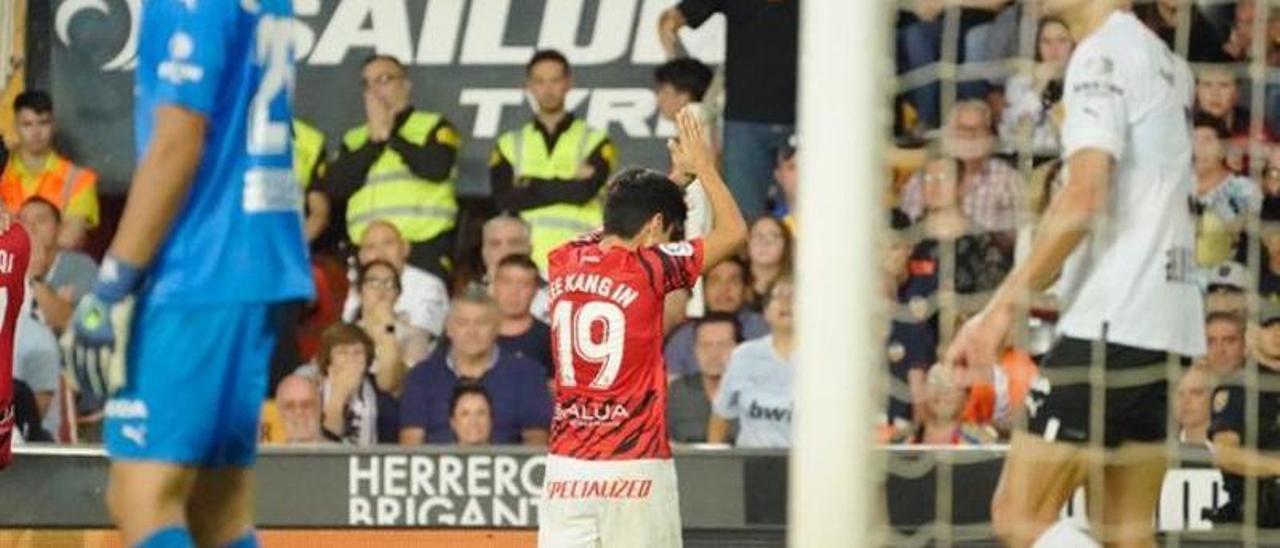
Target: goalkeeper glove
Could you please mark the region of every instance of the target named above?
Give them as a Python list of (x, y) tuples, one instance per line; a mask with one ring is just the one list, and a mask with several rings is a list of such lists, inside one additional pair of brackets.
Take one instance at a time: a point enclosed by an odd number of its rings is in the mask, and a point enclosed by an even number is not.
[(64, 353), (68, 379), (78, 394), (77, 408), (81, 415), (90, 415), (102, 410), (111, 394), (125, 383), (124, 359), (133, 307), (132, 291), (142, 282), (143, 270), (108, 254), (103, 263), (93, 290), (81, 299), (75, 310), (70, 328), (64, 338)]

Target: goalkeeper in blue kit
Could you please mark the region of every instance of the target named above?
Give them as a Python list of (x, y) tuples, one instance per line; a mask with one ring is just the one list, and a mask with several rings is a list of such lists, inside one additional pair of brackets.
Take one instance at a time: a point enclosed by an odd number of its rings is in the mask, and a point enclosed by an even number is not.
[(274, 340), (273, 307), (284, 301), (309, 299), (313, 291), (303, 235), (299, 190), (292, 171), (290, 120), (294, 75), (291, 0), (149, 0), (143, 4), (136, 79), (136, 143), (140, 155), (124, 214), (92, 292), (78, 304), (69, 338), (77, 355), (110, 355), (110, 367), (100, 369), (75, 360), (82, 397), (106, 398), (105, 442), (111, 462), (107, 504), (127, 546), (158, 547), (212, 546), (257, 547), (252, 521), (252, 485), (259, 417)]

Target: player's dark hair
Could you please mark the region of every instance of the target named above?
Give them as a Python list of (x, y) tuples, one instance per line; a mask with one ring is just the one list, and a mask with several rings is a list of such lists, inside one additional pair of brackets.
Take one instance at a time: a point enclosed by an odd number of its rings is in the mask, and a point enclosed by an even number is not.
[(470, 395), (481, 396), (492, 410), (492, 400), (488, 392), (479, 382), (465, 380), (458, 383), (451, 394), (449, 408), (449, 416), (452, 417), (456, 412), (458, 404), (463, 398)]
[(50, 94), (42, 90), (30, 90), (20, 94), (14, 99), (13, 108), (15, 113), (24, 110), (30, 110), (38, 114), (49, 114), (53, 112), (53, 102)]
[(526, 65), (526, 75), (531, 74), (533, 67), (542, 62), (547, 61), (552, 61), (561, 65), (566, 76), (571, 75), (571, 68), (567, 57), (559, 51), (554, 49), (542, 49), (535, 52)]
[(374, 63), (380, 61), (386, 61), (395, 65), (403, 74), (408, 72), (406, 65), (397, 57), (387, 54), (374, 53), (366, 57), (361, 66), (362, 70), (363, 69)]
[[(379, 259), (380, 260), (374, 260), (362, 265), (358, 271), (357, 280), (357, 286), (358, 288), (363, 286), (370, 271), (376, 267), (382, 267), (388, 269), (394, 274), (398, 272), (395, 266), (388, 261)], [(397, 293), (402, 293), (402, 288), (401, 281), (398, 274), (393, 276), (394, 284)]]
[(674, 240), (683, 240), (683, 227), (687, 217), (688, 211), (682, 190), (664, 174), (650, 169), (632, 167), (620, 171), (608, 185), (608, 193), (605, 201), (604, 222), (604, 233), (627, 239), (635, 237), (654, 216), (660, 213), (663, 217), (663, 230), (672, 230)]
[(53, 203), (47, 199), (39, 196), (34, 196), (24, 201), (20, 209), (32, 204), (42, 205), (48, 208), (52, 213), (55, 219), (56, 223), (61, 224), (62, 216), (60, 209)]
[(320, 337), (319, 349), (316, 356), (317, 366), (322, 375), (327, 375), (329, 367), (332, 362), (332, 353), (335, 347), (359, 344), (364, 347), (366, 355), (366, 366), (372, 364), (375, 356), (375, 349), (373, 341), (363, 329), (353, 324), (339, 322), (332, 325), (324, 330)]
[(713, 78), (713, 73), (710, 67), (695, 58), (682, 57), (668, 61), (655, 69), (654, 77), (657, 84), (669, 84), (677, 91), (689, 94), (693, 101), (702, 101), (705, 94)]
[(725, 324), (731, 325), (733, 329), (733, 334), (735, 343), (741, 343), (744, 339), (741, 323), (739, 322), (736, 314), (725, 312), (719, 312), (709, 311), (701, 318), (697, 319), (694, 327), (695, 331), (695, 336), (703, 327), (708, 325)]
[(539, 270), (536, 264), (529, 255), (523, 254), (511, 254), (501, 259), (497, 265), (497, 269), (508, 267), (517, 267), (533, 273), (539, 276)]
[(1231, 135), (1224, 120), (1218, 117), (1203, 111), (1196, 111), (1193, 116), (1192, 125), (1193, 129), (1206, 128), (1213, 130), (1216, 136), (1220, 139), (1229, 139)]

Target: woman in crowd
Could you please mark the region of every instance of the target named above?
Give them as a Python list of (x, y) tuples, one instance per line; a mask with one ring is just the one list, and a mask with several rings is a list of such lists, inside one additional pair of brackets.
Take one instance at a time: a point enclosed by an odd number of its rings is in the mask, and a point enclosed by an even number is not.
[(988, 424), (980, 424), (964, 420), (963, 413), (969, 394), (963, 372), (949, 365), (937, 364), (928, 371), (926, 383), (926, 404), (927, 410), (924, 421), (920, 424), (911, 440), (913, 444), (932, 445), (980, 445), (994, 442), (997, 438), (996, 431)]
[(376, 260), (367, 264), (359, 271), (357, 281), (359, 307), (355, 322), (375, 344), (375, 365), (374, 370), (380, 389), (393, 394), (399, 394), (402, 381), (408, 367), (425, 359), (430, 350), (430, 336), (425, 330), (410, 325), (408, 319), (394, 313), (394, 306), (401, 292), (400, 278), (392, 264), (386, 261)]
[(999, 134), (1007, 149), (1020, 150), (1024, 143), (1029, 143), (1031, 152), (1036, 155), (1056, 155), (1060, 150), (1059, 125), (1063, 113), (1060, 108), (1066, 67), (1074, 47), (1074, 42), (1068, 29), (1060, 19), (1046, 18), (1039, 23), (1034, 57), (1035, 65), (1030, 73), (1020, 73), (1010, 78), (1006, 85), (1006, 106), (1001, 117)]
[(733, 444), (739, 447), (763, 447), (784, 448), (790, 446), (793, 400), (792, 387), (795, 341), (792, 303), (794, 286), (789, 275), (778, 278), (768, 293), (765, 304), (765, 317), (771, 331), (770, 335), (743, 343), (734, 351), (721, 382), (721, 386), (713, 403), (713, 412), (708, 425), (708, 443), (728, 443), (729, 420), (738, 420), (738, 432)]
[(794, 240), (790, 231), (780, 219), (766, 215), (755, 220), (750, 227), (747, 248), (747, 257), (749, 266), (750, 296), (750, 305), (757, 310), (761, 310), (764, 296), (778, 279), (791, 272), (794, 250)]
[(327, 439), (353, 445), (366, 446), (378, 443), (394, 443), (398, 434), (399, 408), (395, 398), (380, 388), (373, 375), (375, 343), (363, 328), (351, 324), (339, 323), (328, 327), (321, 336), (321, 346), (316, 359), (316, 366), (321, 377), (322, 433)]

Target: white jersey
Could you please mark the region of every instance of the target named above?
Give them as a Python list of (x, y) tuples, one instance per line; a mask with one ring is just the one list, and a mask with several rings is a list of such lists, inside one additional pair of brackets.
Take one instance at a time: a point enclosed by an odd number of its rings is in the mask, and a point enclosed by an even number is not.
[(1059, 285), (1067, 309), (1058, 325), (1061, 334), (1075, 338), (1113, 342), (1129, 346), (1193, 356), (1205, 353), (1202, 304), (1194, 273), (1194, 224), (1189, 201), (1194, 192), (1190, 114), (1194, 85), (1189, 67), (1131, 13), (1118, 11), (1079, 45), (1068, 64), (1064, 100), (1067, 112), (1062, 133), (1064, 159), (1085, 148), (1107, 151), (1114, 160), (1109, 198), (1102, 219), (1066, 262)]

